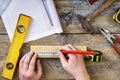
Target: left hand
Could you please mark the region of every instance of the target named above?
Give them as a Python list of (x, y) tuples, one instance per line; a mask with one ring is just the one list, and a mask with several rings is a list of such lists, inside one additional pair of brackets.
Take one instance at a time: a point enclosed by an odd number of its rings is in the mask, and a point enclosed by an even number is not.
[(42, 74), (42, 70), (41, 65), (39, 60), (36, 61), (37, 57), (37, 54), (31, 51), (32, 52), (29, 52), (23, 56), (24, 57), (20, 60), (19, 67), (19, 76), (20, 80), (39, 80), (41, 78)]

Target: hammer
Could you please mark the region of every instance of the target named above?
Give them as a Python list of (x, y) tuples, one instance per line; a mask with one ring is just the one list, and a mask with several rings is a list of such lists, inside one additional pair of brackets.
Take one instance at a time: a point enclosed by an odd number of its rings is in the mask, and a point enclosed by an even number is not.
[(91, 21), (98, 15), (107, 8), (115, 2), (117, 0), (106, 0), (106, 2), (96, 10), (90, 15), (86, 18), (86, 21), (82, 16), (78, 15), (77, 16), (78, 18), (81, 23), (82, 27), (89, 33), (95, 33), (96, 32), (95, 28), (90, 25), (89, 22)]

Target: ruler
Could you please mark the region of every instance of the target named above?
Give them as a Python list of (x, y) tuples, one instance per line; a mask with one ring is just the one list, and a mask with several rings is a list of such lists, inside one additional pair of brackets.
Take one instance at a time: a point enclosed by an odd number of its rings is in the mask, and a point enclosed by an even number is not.
[(20, 14), (18, 20), (14, 34), (11, 45), (10, 46), (9, 50), (5, 64), (3, 68), (2, 76), (5, 78), (12, 80), (16, 66), (20, 53), (20, 50), (24, 41), (25, 36), (27, 32), (28, 27), (31, 19), (30, 17), (23, 14)]
[[(38, 55), (38, 58), (58, 58), (59, 56), (60, 55), (56, 52), (58, 51), (60, 47), (63, 47), (61, 46), (31, 46), (31, 51), (35, 51)], [(87, 47), (85, 46), (75, 46), (76, 49), (84, 51), (87, 51)]]
[[(59, 53), (57, 53), (60, 47), (63, 47), (61, 46), (31, 46), (31, 51), (35, 51), (38, 55), (38, 58), (59, 58)], [(102, 54), (103, 55), (100, 51), (93, 51), (94, 55), (88, 54), (90, 55), (83, 55), (84, 59), (89, 60), (87, 61), (97, 62), (102, 61), (102, 56), (103, 58)], [(75, 46), (76, 49), (80, 51), (87, 51), (87, 47), (85, 46)], [(89, 51), (88, 50), (88, 52), (89, 52)]]

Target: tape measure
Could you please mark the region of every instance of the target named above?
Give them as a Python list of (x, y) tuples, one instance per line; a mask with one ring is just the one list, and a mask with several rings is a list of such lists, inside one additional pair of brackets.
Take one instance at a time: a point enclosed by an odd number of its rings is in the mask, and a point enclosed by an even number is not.
[(13, 77), (17, 62), (20, 54), (20, 50), (24, 41), (25, 36), (27, 32), (28, 27), (31, 19), (30, 17), (23, 14), (20, 14), (19, 17), (16, 27), (12, 41), (11, 45), (10, 46), (6, 61), (3, 69), (2, 75), (3, 77), (11, 80)]
[(87, 58), (89, 61), (96, 62), (102, 61), (103, 55), (100, 51), (94, 51), (94, 55), (87, 55)]
[(118, 8), (115, 12), (113, 16), (113, 18), (116, 22), (120, 23), (120, 8)]

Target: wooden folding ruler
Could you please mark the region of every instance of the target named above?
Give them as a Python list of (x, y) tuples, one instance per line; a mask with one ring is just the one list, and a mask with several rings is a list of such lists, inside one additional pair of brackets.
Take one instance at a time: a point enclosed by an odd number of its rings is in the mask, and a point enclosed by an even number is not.
[[(37, 53), (39, 58), (58, 58), (59, 56), (58, 57), (59, 54), (57, 52), (61, 46), (31, 46), (31, 50), (36, 52)], [(77, 50), (87, 51), (87, 47), (85, 46), (75, 46), (75, 48), (79, 49)]]
[(11, 80), (13, 77), (17, 62), (20, 54), (20, 50), (24, 41), (25, 36), (27, 32), (28, 27), (31, 19), (30, 17), (23, 14), (20, 14), (16, 27), (12, 41), (11, 45), (10, 46), (7, 58), (3, 69), (2, 75), (3, 77)]

